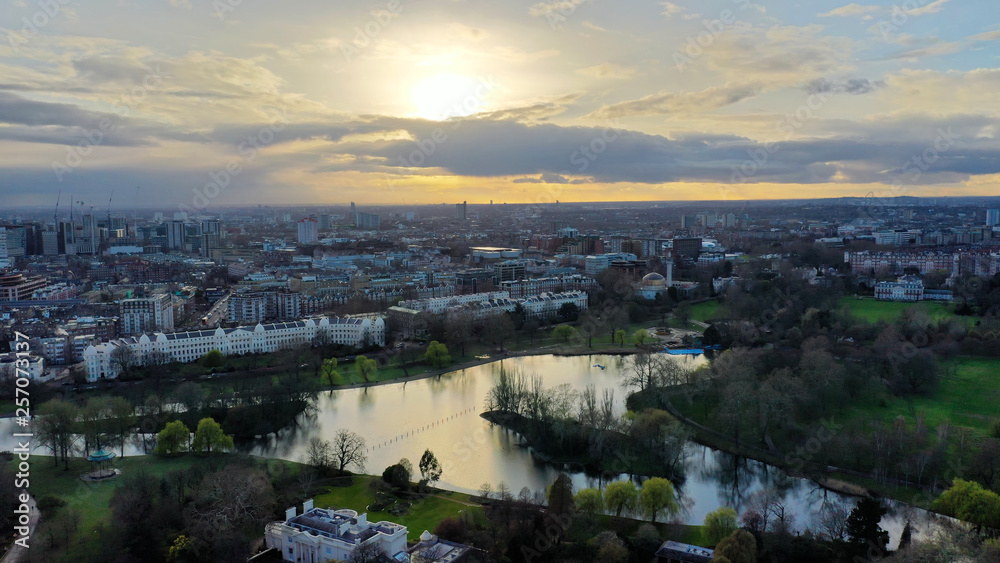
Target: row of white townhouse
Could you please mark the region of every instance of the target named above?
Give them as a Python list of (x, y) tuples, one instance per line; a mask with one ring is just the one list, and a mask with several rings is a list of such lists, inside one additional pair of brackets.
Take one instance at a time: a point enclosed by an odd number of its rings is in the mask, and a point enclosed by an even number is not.
[(523, 308), (525, 317), (529, 319), (540, 319), (556, 316), (564, 305), (571, 304), (577, 307), (578, 313), (588, 309), (588, 294), (583, 291), (568, 291), (560, 293), (543, 293), (539, 295), (522, 299), (499, 298), (477, 301), (447, 309), (447, 314), (452, 315), (464, 313), (471, 315), (474, 319), (481, 319), (515, 311), (519, 305)]
[(88, 381), (117, 377), (120, 363), (113, 360), (114, 351), (121, 347), (131, 348), (138, 363), (145, 364), (154, 352), (169, 361), (192, 362), (215, 348), (226, 355), (239, 355), (272, 352), (311, 344), (318, 334), (324, 334), (329, 342), (358, 347), (366, 344), (385, 346), (385, 324), (383, 318), (330, 318), (322, 317), (291, 322), (263, 324), (225, 329), (219, 328), (213, 330), (144, 334), (140, 336), (117, 339), (88, 347), (84, 353)]

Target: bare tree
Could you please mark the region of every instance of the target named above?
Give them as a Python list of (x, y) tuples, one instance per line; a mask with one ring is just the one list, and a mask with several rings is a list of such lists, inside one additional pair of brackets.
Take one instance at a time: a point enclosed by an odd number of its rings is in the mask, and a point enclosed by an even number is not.
[(308, 465), (315, 468), (320, 471), (324, 472), (330, 469), (333, 461), (333, 449), (331, 443), (316, 437), (312, 437), (307, 444), (305, 457)]
[(376, 543), (371, 542), (362, 544), (356, 549), (355, 549), (348, 560), (348, 563), (376, 563), (382, 560), (386, 555), (381, 546)]
[(132, 370), (139, 366), (139, 360), (134, 350), (127, 346), (118, 346), (110, 353), (110, 364), (112, 371), (120, 376), (127, 376), (131, 374)]
[(366, 444), (363, 437), (355, 433), (342, 428), (337, 433), (332, 444), (333, 459), (337, 462), (339, 471), (344, 472), (347, 466), (352, 466), (359, 471), (364, 471), (367, 459), (366, 452)]

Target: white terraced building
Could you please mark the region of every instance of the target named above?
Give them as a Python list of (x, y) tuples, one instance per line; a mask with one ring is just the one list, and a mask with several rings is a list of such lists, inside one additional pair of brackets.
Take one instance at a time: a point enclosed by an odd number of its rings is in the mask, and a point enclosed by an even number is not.
[(118, 339), (88, 347), (84, 352), (88, 381), (118, 377), (117, 368), (112, 360), (114, 349), (121, 347), (128, 347), (134, 350), (138, 361), (143, 364), (155, 350), (163, 354), (172, 361), (187, 362), (194, 361), (215, 348), (226, 355), (237, 354), (269, 353), (284, 349), (310, 345), (317, 334), (325, 333), (331, 342), (355, 347), (367, 344), (385, 346), (385, 319), (337, 318), (320, 317), (292, 322), (261, 324), (233, 328), (197, 331), (143, 334), (141, 336)]

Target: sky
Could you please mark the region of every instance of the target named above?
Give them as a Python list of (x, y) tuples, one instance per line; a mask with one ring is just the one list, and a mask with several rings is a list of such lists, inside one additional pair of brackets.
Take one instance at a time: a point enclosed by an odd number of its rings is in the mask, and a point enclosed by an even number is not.
[(909, 0), (901, 2), (682, 0), (671, 2), (623, 0), (397, 0), (358, 1), (274, 0), (0, 0), (0, 206), (52, 205), (58, 197), (103, 207), (113, 191), (121, 205), (157, 205), (209, 212), (212, 206), (244, 204), (388, 204), (656, 200), (735, 200), (787, 198), (999, 195), (1000, 173), (1000, 19), (994, 0)]

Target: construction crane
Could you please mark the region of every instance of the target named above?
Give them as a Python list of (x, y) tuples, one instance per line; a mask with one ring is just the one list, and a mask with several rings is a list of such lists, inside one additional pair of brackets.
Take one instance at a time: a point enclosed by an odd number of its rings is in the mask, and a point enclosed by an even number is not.
[(55, 206), (54, 217), (54, 222), (57, 226), (58, 224), (58, 209), (61, 196), (61, 190), (59, 190), (57, 197), (57, 201)]
[(107, 210), (107, 227), (109, 231), (110, 231), (112, 227), (111, 221), (110, 208), (114, 192), (112, 189), (109, 199)]

